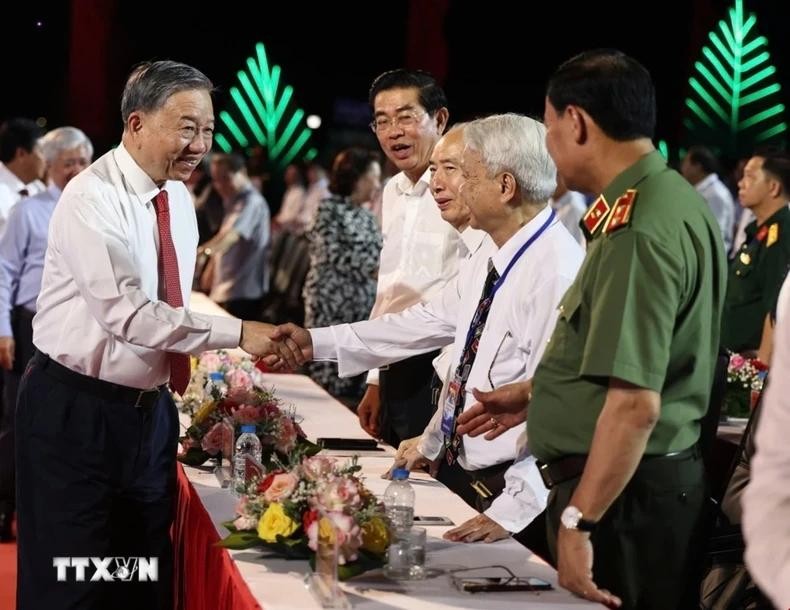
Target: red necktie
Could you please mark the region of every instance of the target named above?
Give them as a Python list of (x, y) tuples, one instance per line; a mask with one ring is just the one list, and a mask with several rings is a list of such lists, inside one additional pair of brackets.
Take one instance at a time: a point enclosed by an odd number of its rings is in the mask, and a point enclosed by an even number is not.
[[(181, 289), (177, 256), (171, 234), (168, 195), (166, 191), (162, 190), (154, 197), (154, 202), (156, 211), (160, 246), (158, 260), (160, 288), (160, 294), (164, 291), (165, 301), (173, 307), (183, 307), (183, 301)], [(170, 386), (182, 396), (189, 382), (191, 371), (191, 363), (188, 355), (170, 352), (168, 354), (170, 365)]]

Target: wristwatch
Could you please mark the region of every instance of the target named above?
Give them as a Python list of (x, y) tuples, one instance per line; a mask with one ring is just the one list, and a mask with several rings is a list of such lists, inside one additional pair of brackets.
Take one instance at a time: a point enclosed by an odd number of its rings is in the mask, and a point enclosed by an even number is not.
[(584, 519), (581, 511), (576, 506), (568, 505), (561, 514), (561, 523), (566, 529), (582, 531), (583, 532), (590, 532), (594, 531), (597, 525), (597, 522)]

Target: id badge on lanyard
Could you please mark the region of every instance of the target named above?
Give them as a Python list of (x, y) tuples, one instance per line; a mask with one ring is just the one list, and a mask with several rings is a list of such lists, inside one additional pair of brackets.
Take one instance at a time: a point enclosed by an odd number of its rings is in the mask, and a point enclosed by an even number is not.
[(447, 391), (443, 408), (441, 427), (442, 432), (446, 438), (452, 437), (455, 426), (455, 414), (459, 399), (459, 394), (461, 390), (462, 380), (460, 376), (456, 373), (453, 379), (450, 383)]

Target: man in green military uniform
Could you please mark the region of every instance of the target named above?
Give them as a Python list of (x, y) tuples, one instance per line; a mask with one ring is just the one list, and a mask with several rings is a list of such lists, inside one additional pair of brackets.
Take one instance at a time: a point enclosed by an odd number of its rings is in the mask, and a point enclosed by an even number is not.
[(761, 348), (764, 327), (771, 328), (768, 318), (775, 307), (779, 292), (790, 263), (790, 210), (787, 205), (790, 192), (790, 157), (784, 152), (768, 152), (754, 155), (745, 166), (743, 177), (739, 183), (739, 199), (742, 205), (753, 212), (757, 219), (746, 228), (747, 238), (731, 263), (722, 324), (722, 345), (736, 352), (755, 351), (766, 352)]
[(717, 352), (726, 277), (726, 262), (719, 227), (705, 202), (681, 176), (669, 168), (651, 143), (655, 121), (655, 93), (648, 71), (636, 61), (616, 51), (591, 51), (563, 63), (549, 82), (545, 115), (548, 148), (569, 188), (600, 194), (581, 221), (589, 240), (586, 258), (576, 280), (562, 300), (557, 325), (531, 384), (505, 386), (489, 393), (477, 393), (480, 409), (466, 413), (464, 430), (488, 431), (489, 438), (499, 433), (528, 402), (528, 442), (550, 491), (547, 513), (548, 536), (557, 562), (560, 584), (582, 597), (614, 606), (644, 609), (690, 608), (682, 595), (695, 568), (695, 543), (706, 495), (702, 461), (696, 448), (701, 420), (707, 409)]

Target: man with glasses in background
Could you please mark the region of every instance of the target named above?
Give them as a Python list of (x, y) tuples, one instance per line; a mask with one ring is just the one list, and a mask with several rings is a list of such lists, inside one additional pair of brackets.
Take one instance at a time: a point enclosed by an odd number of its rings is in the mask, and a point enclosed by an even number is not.
[[(432, 151), (447, 125), (448, 113), (445, 94), (432, 76), (425, 72), (397, 69), (382, 74), (374, 80), (368, 95), (374, 117), (371, 127), (388, 159), (401, 171), (386, 184), (383, 192), (382, 215), (383, 248), (381, 254), (376, 300), (370, 318), (401, 311), (417, 303), (429, 300), (458, 272), (458, 232), (443, 219), (429, 188), (430, 174), (428, 167)], [(432, 362), (436, 351), (404, 360), (379, 371), (369, 372), (367, 390), (358, 408), (360, 424), (369, 433), (397, 447), (401, 441), (421, 434), (432, 415)]]

